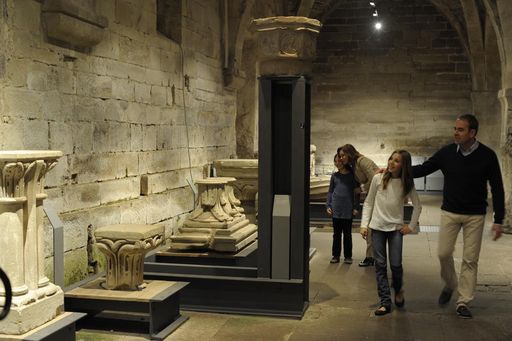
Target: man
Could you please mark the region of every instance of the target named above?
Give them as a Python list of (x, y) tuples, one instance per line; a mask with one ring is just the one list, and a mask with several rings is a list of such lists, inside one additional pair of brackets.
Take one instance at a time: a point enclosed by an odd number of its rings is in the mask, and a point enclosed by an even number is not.
[[(446, 284), (439, 298), (439, 304), (444, 305), (450, 301), (453, 292), (457, 287), (458, 297), (456, 304), (456, 311), (458, 316), (462, 318), (473, 318), (467, 305), (473, 300), (477, 279), (477, 269), (482, 240), (487, 203), (487, 182), (490, 183), (494, 213), (494, 221), (492, 228), (495, 241), (503, 234), (502, 225), (504, 214), (504, 192), (502, 178), (497, 156), (493, 150), (476, 140), (479, 125), (476, 117), (470, 114), (460, 115), (456, 120), (453, 134), (455, 143), (443, 147), (424, 163), (413, 167), (414, 177), (423, 177), (439, 169), (444, 173), (443, 201), (441, 209), (441, 224), (438, 245), (438, 253), (441, 269), (441, 277)], [(459, 281), (455, 272), (453, 256), (457, 236), (461, 228), (463, 232), (463, 258)]]

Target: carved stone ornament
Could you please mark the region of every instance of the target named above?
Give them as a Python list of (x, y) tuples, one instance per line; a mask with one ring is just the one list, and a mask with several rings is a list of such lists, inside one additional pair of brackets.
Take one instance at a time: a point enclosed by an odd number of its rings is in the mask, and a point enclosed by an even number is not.
[(240, 207), (240, 201), (235, 197), (232, 186), (229, 185), (237, 179), (228, 177), (215, 177), (196, 181), (200, 193), (196, 207), (190, 214), (179, 229), (177, 234), (171, 237), (171, 250), (211, 250), (223, 252), (236, 252), (253, 242), (257, 236), (257, 227), (249, 221), (243, 213), (244, 209)]
[[(63, 155), (60, 151), (26, 151), (0, 151), (0, 266), (7, 274), (11, 281), (13, 297), (10, 313), (5, 320), (0, 321), (0, 334), (12, 334), (17, 335), (25, 333), (51, 320), (63, 311), (64, 298), (61, 288), (51, 283), (44, 273), (44, 251), (43, 202), (47, 195), (43, 192), (46, 173), (56, 164), (56, 160)], [(5, 293), (4, 288), (0, 288), (0, 308), (3, 304)]]
[(260, 66), (260, 75), (306, 74), (310, 72), (311, 62), (315, 59), (316, 53), (316, 41), (321, 25), (318, 20), (304, 17), (282, 16), (256, 19), (253, 22), (253, 27), (257, 34), (257, 38)]
[(107, 257), (106, 281), (103, 286), (107, 289), (114, 290), (138, 290), (144, 288), (143, 279), (143, 267), (145, 254), (159, 246), (163, 242), (164, 226), (160, 224), (150, 225), (126, 224), (120, 224), (118, 225), (111, 225), (98, 228), (95, 232), (96, 246)]
[(49, 42), (53, 43), (57, 45), (81, 50), (89, 48), (99, 43), (103, 38), (104, 30), (108, 25), (107, 18), (96, 13), (96, 0), (85, 1), (81, 0), (44, 0), (42, 8), (42, 18)]

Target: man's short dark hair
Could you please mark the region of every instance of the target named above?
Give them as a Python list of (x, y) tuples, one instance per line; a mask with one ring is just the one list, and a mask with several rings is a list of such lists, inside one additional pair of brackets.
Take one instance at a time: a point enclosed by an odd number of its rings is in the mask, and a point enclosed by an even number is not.
[(478, 131), (479, 123), (477, 119), (474, 115), (470, 114), (462, 114), (457, 117), (457, 119), (466, 121), (467, 123), (468, 121), (469, 128), (470, 130), (473, 129), (475, 130), (475, 135), (476, 135)]

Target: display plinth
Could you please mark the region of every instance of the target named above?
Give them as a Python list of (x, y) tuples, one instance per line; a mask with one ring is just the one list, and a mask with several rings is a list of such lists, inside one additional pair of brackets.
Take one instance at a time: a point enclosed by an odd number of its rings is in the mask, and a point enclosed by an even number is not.
[(162, 340), (189, 318), (180, 314), (180, 291), (189, 283), (183, 282), (159, 281), (147, 281), (147, 286), (143, 289), (138, 291), (104, 290), (101, 284), (106, 278), (99, 278), (65, 293), (65, 307), (69, 310), (87, 313), (88, 317), (81, 322), (93, 328), (97, 326), (101, 328), (102, 322), (116, 320), (132, 321), (144, 324), (151, 339)]
[[(146, 258), (146, 262), (150, 259), (157, 262), (175, 264), (178, 266), (183, 267), (187, 265), (208, 266), (217, 266), (222, 268), (235, 266), (252, 267), (256, 262), (257, 240), (246, 247), (235, 253), (218, 252), (209, 250), (201, 252), (199, 252), (192, 250), (173, 250), (159, 251), (150, 257)], [(186, 270), (181, 270), (182, 272)]]
[(32, 341), (76, 341), (75, 333), (76, 331), (75, 323), (87, 314), (82, 313), (66, 312), (61, 314), (52, 320), (22, 335), (0, 335), (0, 341), (13, 341), (17, 340)]

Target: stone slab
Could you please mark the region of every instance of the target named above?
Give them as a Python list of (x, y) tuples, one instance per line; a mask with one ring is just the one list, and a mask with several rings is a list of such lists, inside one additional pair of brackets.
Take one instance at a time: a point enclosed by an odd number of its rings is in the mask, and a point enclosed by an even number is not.
[(256, 240), (257, 236), (257, 233), (252, 234), (246, 238), (235, 244), (229, 243), (224, 243), (214, 244), (214, 248), (216, 251), (227, 252), (236, 252), (242, 249)]
[(0, 151), (0, 161), (21, 161), (40, 160), (55, 159), (60, 157), (63, 155), (61, 151), (47, 150), (12, 150), (8, 151)]
[(156, 280), (150, 281), (146, 281), (147, 285), (144, 289), (137, 291), (110, 290), (104, 289), (100, 285), (105, 281), (105, 277), (102, 277), (88, 283), (80, 287), (71, 290), (65, 293), (66, 298), (96, 299), (99, 300), (122, 301), (131, 302), (148, 302), (165, 291), (174, 286), (181, 288), (183, 287), (182, 283), (170, 281), (160, 281)]
[(119, 224), (115, 225), (110, 225), (101, 227), (96, 230), (95, 233), (96, 238), (119, 239), (125, 239), (129, 240), (136, 239), (144, 239), (159, 234), (163, 234), (164, 230), (164, 226), (160, 224), (151, 225), (141, 224)]

